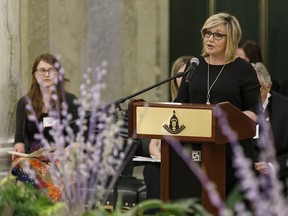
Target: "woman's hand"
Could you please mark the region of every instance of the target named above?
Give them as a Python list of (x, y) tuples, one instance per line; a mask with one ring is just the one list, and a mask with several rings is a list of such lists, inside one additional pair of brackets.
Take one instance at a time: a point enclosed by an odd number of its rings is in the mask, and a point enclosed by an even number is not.
[(54, 152), (45, 152), (44, 154), (37, 158), (40, 160), (44, 162), (49, 162), (54, 160), (55, 154)]
[[(16, 152), (25, 153), (25, 147), (24, 143), (17, 143), (14, 145), (14, 149), (12, 149)], [(20, 156), (12, 155), (12, 161), (14, 161), (16, 157), (18, 157)]]
[(251, 119), (256, 122), (257, 122), (257, 116), (254, 112), (246, 110), (247, 111), (243, 111), (243, 113), (249, 117)]
[(160, 150), (161, 140), (157, 139), (151, 139), (150, 143), (149, 144), (149, 152), (152, 158), (153, 157), (155, 159), (161, 159), (161, 154)]
[(260, 172), (260, 173), (265, 175), (272, 174), (274, 172), (274, 168), (272, 164), (271, 163), (261, 162), (256, 162), (255, 165), (255, 169)]

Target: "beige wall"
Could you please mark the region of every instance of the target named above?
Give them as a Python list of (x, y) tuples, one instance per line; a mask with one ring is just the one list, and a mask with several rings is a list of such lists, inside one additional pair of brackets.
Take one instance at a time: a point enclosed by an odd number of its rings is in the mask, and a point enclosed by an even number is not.
[[(168, 71), (168, 0), (148, 0), (144, 1), (138, 0), (125, 0), (121, 1), (107, 0), (86, 1), (56, 0), (45, 1), (29, 0), (22, 0), (21, 5), (21, 53), (22, 58), (21, 65), (23, 77), (23, 94), (28, 87), (31, 78), (29, 77), (31, 65), (36, 55), (43, 52), (51, 52), (55, 54), (59, 54), (67, 76), (72, 82), (66, 87), (74, 93), (79, 96), (79, 87), (82, 77), (82, 72), (86, 71), (88, 67), (94, 68), (104, 60), (108, 61), (108, 72), (105, 78), (107, 86), (102, 96), (105, 102), (109, 103), (151, 85), (167, 76)], [(159, 89), (154, 90), (142, 97), (148, 100), (167, 100), (168, 84)]]

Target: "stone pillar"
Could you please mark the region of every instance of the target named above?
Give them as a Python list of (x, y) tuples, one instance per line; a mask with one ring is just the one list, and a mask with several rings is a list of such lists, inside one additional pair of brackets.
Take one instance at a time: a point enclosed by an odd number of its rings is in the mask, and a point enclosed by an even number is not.
[(18, 0), (2, 0), (0, 3), (0, 50), (0, 65), (1, 69), (0, 90), (1, 97), (0, 110), (0, 118), (2, 123), (0, 129), (0, 179), (9, 168), (11, 156), (7, 154), (7, 150), (11, 149), (14, 135), (15, 125), (15, 110), (17, 98), (20, 96), (21, 83), (20, 64), (20, 40), (19, 33), (20, 27), (19, 18), (20, 12)]
[[(123, 51), (122, 66), (122, 73), (118, 75), (122, 77), (123, 95), (128, 95), (152, 85), (167, 78), (171, 74), (168, 70), (169, 48), (169, 4), (168, 0), (148, 0), (144, 1), (140, 0), (130, 0), (123, 3), (125, 14), (123, 19), (122, 38)], [(170, 82), (146, 93), (139, 95), (138, 98), (142, 98), (148, 101), (168, 101), (168, 97)]]

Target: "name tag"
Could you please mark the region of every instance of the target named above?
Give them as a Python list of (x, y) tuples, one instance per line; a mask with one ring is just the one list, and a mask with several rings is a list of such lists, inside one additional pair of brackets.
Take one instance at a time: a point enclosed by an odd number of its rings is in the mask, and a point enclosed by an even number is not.
[(56, 119), (54, 119), (51, 117), (44, 117), (43, 120), (43, 124), (44, 128), (49, 127), (51, 127), (55, 125), (60, 121)]

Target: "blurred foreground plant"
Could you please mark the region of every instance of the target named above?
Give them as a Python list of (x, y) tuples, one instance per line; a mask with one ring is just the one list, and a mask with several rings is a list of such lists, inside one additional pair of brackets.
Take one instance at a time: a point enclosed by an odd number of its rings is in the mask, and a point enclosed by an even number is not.
[[(45, 195), (40, 191), (28, 184), (17, 184), (13, 177), (3, 178), (0, 184), (0, 215), (11, 216), (62, 216), (70, 215), (72, 212), (68, 208), (67, 204), (63, 202), (53, 202)], [(161, 209), (161, 212), (152, 215), (156, 215), (163, 216), (167, 215), (182, 216), (188, 213), (198, 216), (210, 216), (197, 201), (196, 199), (185, 199), (168, 203), (155, 199), (147, 200), (140, 203), (134, 207), (128, 210), (123, 210), (121, 205), (119, 203), (123, 203), (120, 200), (114, 211), (108, 210), (102, 205), (98, 205), (95, 209), (89, 210), (89, 209), (79, 214), (85, 216), (127, 216), (146, 215), (145, 212), (154, 209)]]
[[(138, 216), (147, 215), (145, 212), (151, 210), (158, 209), (162, 209), (157, 213), (148, 215), (160, 216), (167, 216), (171, 215), (176, 216), (183, 216), (187, 214), (187, 213), (192, 214), (196, 216), (207, 216), (211, 215), (197, 202), (197, 199), (190, 198), (188, 199), (184, 199), (172, 202), (164, 202), (160, 200), (156, 199), (146, 200), (138, 204), (134, 207), (127, 211), (122, 209), (120, 205), (118, 204), (113, 212), (107, 210), (102, 206), (100, 206), (96, 209), (92, 211), (89, 211), (83, 214), (83, 216)], [(120, 203), (122, 202), (117, 202)]]
[(64, 216), (68, 215), (68, 208), (66, 204), (62, 202), (53, 203), (47, 196), (42, 194), (41, 191), (36, 189), (30, 185), (26, 184), (16, 184), (14, 177), (7, 177), (2, 179), (0, 183), (0, 215), (3, 216), (51, 216), (58, 215)]

